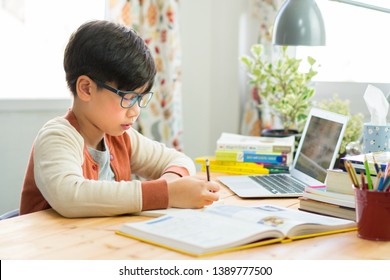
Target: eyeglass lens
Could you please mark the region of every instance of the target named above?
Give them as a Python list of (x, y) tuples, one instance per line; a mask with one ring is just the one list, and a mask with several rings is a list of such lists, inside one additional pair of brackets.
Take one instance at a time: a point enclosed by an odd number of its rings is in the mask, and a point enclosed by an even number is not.
[(133, 106), (137, 101), (138, 99), (138, 105), (142, 108), (146, 107), (150, 100), (152, 96), (152, 93), (148, 92), (150, 93), (147, 93), (140, 95), (133, 93), (129, 93), (123, 96), (122, 99), (121, 103), (122, 107), (128, 108)]

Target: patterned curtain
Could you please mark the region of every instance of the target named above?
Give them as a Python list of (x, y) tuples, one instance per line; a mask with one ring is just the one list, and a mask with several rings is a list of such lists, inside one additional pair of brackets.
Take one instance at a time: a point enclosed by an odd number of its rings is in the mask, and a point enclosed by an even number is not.
[[(264, 52), (268, 57), (272, 57), (272, 55), (277, 55), (271, 42), (272, 38), (272, 28), (277, 12), (284, 0), (252, 0), (250, 7), (251, 11), (250, 16), (256, 20), (258, 27), (256, 34), (252, 34), (255, 38), (251, 40), (264, 45)], [(256, 88), (244, 87), (247, 88), (246, 98), (241, 127), (241, 133), (245, 135), (252, 135), (259, 136), (263, 128), (269, 128), (274, 124), (275, 120), (272, 120), (266, 105), (265, 107), (260, 109), (259, 106), (263, 102), (258, 95)], [(245, 83), (249, 83), (246, 76)], [(248, 54), (249, 50), (247, 50)]]
[(153, 89), (154, 95), (148, 107), (142, 110), (141, 116), (137, 122), (138, 130), (143, 134), (148, 137), (163, 143), (178, 150), (183, 150), (182, 143), (182, 117), (181, 82), (180, 71), (181, 61), (179, 35), (178, 16), (179, 0), (107, 0), (107, 19), (124, 24), (134, 29), (140, 36), (144, 38), (149, 47), (152, 52), (157, 68), (157, 73), (154, 87)]

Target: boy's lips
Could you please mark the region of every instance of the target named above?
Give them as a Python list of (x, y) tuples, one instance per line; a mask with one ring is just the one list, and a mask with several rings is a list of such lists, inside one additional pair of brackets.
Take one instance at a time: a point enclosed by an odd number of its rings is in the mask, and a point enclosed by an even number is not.
[(133, 124), (134, 123), (129, 123), (127, 124), (121, 124), (121, 126), (124, 130), (128, 130)]
[(124, 130), (128, 130), (129, 128), (133, 126), (137, 118), (130, 118), (128, 123), (125, 123), (121, 124), (121, 126)]

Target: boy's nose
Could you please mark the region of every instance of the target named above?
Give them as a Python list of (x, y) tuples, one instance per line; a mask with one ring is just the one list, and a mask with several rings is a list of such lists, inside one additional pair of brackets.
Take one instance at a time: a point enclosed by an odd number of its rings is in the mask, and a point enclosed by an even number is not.
[(136, 115), (138, 116), (140, 113), (140, 109), (141, 109), (137, 101), (132, 107), (128, 108), (127, 109), (127, 116), (130, 117)]

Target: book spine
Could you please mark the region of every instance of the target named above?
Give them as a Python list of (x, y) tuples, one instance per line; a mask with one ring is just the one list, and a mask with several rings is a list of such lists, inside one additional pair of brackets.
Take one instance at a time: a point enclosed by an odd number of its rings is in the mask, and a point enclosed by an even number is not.
[(302, 197), (304, 197), (310, 199), (324, 202), (347, 207), (354, 208), (355, 208), (355, 203), (354, 201), (339, 199), (340, 198), (328, 197), (319, 195), (311, 193), (305, 191), (304, 193), (303, 191)]
[(267, 170), (268, 168), (269, 174), (278, 174), (285, 173), (289, 173), (289, 170), (288, 169), (272, 168), (265, 167)]
[(229, 143), (217, 142), (217, 150), (242, 150), (253, 151), (270, 153), (274, 152), (279, 153), (288, 153), (292, 152), (292, 148), (291, 145), (269, 144), (261, 143), (263, 144), (245, 143)]
[(262, 163), (250, 162), (242, 162), (223, 160), (216, 160), (214, 161), (210, 161), (210, 165), (212, 164), (216, 165), (225, 166), (233, 166), (243, 168), (247, 168), (256, 169), (265, 167), (265, 165), (273, 167), (273, 166), (277, 166), (273, 164)]
[(249, 151), (239, 151), (219, 150), (215, 151), (216, 160), (225, 161), (249, 162), (261, 163), (282, 164), (287, 164), (287, 154), (273, 154), (261, 153)]
[[(246, 174), (250, 175), (257, 174), (268, 174), (289, 173), (289, 166), (280, 164), (262, 163), (245, 162), (229, 161), (225, 161), (210, 159), (209, 162), (210, 162), (209, 166), (210, 166), (212, 172), (219, 172), (231, 174)], [(202, 171), (206, 171), (206, 167), (205, 158), (196, 158), (194, 162), (202, 164)]]
[[(240, 175), (244, 175), (265, 174), (271, 174), (270, 171), (266, 168), (256, 168), (258, 169), (250, 168), (245, 168), (234, 166), (219, 165), (211, 164), (209, 167), (210, 172), (222, 173)], [(206, 166), (202, 164), (202, 171), (206, 171)], [(271, 172), (275, 172), (282, 173), (277, 170), (273, 171)]]
[(287, 160), (287, 155), (284, 154), (280, 155), (275, 155), (259, 154), (245, 153), (244, 151), (243, 159), (241, 159), (245, 162), (258, 162), (265, 163), (282, 164), (286, 164)]
[(273, 147), (273, 152), (288, 153), (290, 153), (292, 150), (291, 146), (284, 146), (280, 145), (276, 145), (274, 146)]
[(265, 152), (273, 152), (273, 148), (271, 145), (267, 146), (267, 145), (258, 146), (250, 144), (246, 144), (242, 143), (243, 144), (235, 143), (217, 143), (217, 149), (220, 150), (249, 150)]

